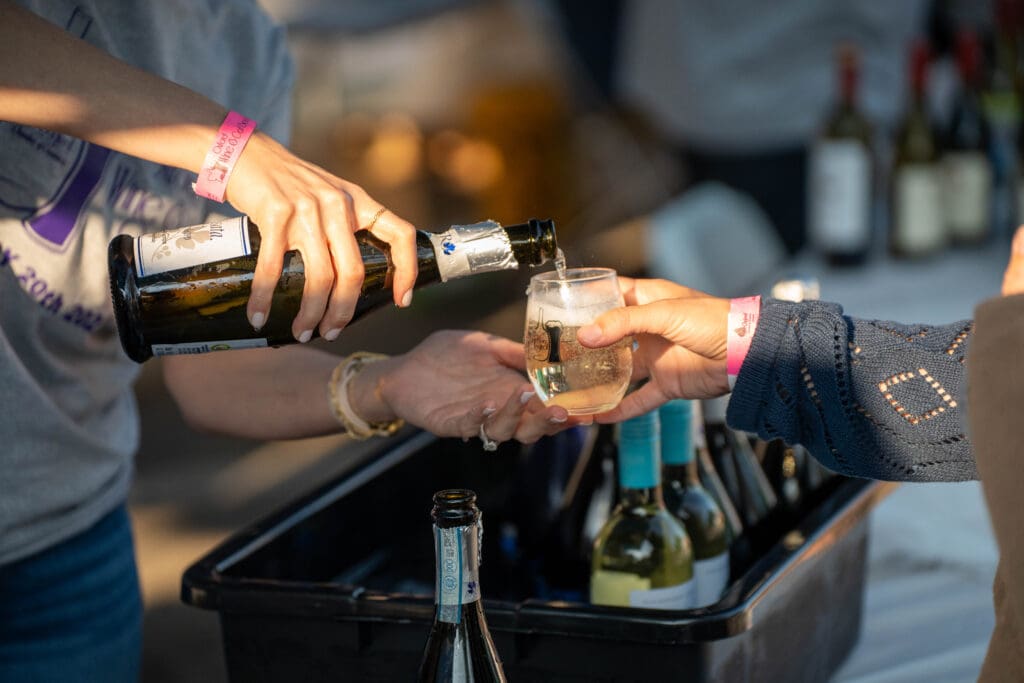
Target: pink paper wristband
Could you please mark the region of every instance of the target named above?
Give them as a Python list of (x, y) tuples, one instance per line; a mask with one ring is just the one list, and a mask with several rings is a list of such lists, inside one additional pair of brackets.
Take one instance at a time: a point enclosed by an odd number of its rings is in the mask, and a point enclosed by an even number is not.
[(256, 128), (255, 121), (230, 110), (220, 127), (214, 142), (206, 156), (203, 165), (193, 186), (193, 190), (198, 195), (219, 202), (223, 202), (227, 184), (234, 167), (246, 144)]
[(750, 347), (760, 314), (760, 296), (731, 299), (728, 317), (727, 346), (727, 371), (730, 388), (733, 386)]

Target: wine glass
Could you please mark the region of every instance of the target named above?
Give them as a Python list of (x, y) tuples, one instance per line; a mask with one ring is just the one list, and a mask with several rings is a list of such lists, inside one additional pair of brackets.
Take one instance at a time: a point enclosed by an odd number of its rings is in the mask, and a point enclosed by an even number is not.
[(625, 305), (618, 283), (616, 270), (608, 268), (587, 267), (566, 269), (563, 275), (556, 271), (540, 273), (530, 278), (524, 339), (527, 371), (538, 396), (545, 404), (562, 406), (572, 415), (585, 415), (604, 412), (617, 405), (626, 392), (632, 372), (632, 337), (625, 338), (610, 346), (594, 349), (584, 347), (577, 341), (576, 334), (579, 328), (594, 321), (602, 313)]

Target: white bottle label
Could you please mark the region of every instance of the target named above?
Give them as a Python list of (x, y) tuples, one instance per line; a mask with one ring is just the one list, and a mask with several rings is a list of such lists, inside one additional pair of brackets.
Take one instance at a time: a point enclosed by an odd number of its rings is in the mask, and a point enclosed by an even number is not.
[(457, 624), (461, 618), (461, 609), (463, 605), (477, 601), (480, 597), (479, 576), (479, 549), (478, 526), (446, 528), (439, 528), (435, 526), (435, 546), (438, 565), (436, 575), (435, 595), (438, 606), (438, 620)]
[(155, 274), (222, 260), (246, 256), (252, 253), (246, 215), (214, 223), (210, 223), (145, 234), (135, 240), (135, 266), (137, 276), (141, 278)]
[(894, 245), (902, 252), (908, 254), (923, 254), (941, 247), (945, 243), (946, 233), (945, 224), (941, 212), (942, 204), (940, 180), (937, 166), (932, 164), (912, 164), (897, 169), (894, 186), (894, 202), (895, 206), (893, 232)]
[(226, 350), (250, 348), (264, 348), (268, 346), (266, 338), (224, 340), (216, 341), (163, 344), (154, 344), (151, 348), (154, 356), (184, 355), (191, 355)]
[(702, 607), (716, 603), (720, 598), (728, 583), (729, 575), (729, 555), (727, 551), (713, 557), (694, 561), (694, 574), (697, 585), (696, 607)]
[(809, 230), (812, 242), (818, 249), (827, 252), (856, 252), (867, 248), (870, 244), (872, 227), (871, 217), (872, 173), (870, 154), (863, 144), (855, 140), (822, 140), (813, 147), (810, 163), (810, 190), (808, 195), (810, 220)]
[(696, 607), (697, 599), (697, 583), (692, 578), (687, 582), (670, 587), (631, 591), (629, 595), (629, 606), (655, 609), (676, 610), (684, 610)]
[(943, 193), (944, 211), (949, 231), (954, 238), (970, 241), (982, 238), (988, 232), (990, 219), (990, 205), (993, 177), (991, 165), (986, 155), (979, 151), (952, 151), (945, 154), (943, 160), (943, 176), (944, 186)]

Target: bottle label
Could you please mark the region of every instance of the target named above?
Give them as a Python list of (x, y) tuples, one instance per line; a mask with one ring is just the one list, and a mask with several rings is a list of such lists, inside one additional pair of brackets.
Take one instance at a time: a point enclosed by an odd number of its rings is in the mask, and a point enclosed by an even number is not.
[(518, 263), (512, 250), (510, 239), (501, 225), (493, 221), (486, 221), (472, 225), (453, 226), (444, 232), (429, 235), (435, 252), (437, 266), (443, 282), (472, 274), (518, 268)]
[(730, 569), (728, 551), (713, 557), (694, 561), (694, 575), (697, 587), (696, 607), (702, 607), (713, 604), (719, 600), (728, 583)]
[(861, 142), (854, 140), (823, 140), (813, 147), (810, 163), (810, 189), (808, 197), (810, 204), (810, 235), (815, 247), (826, 252), (857, 252), (867, 249), (871, 241), (872, 178), (871, 159), (868, 151)]
[(252, 250), (249, 238), (248, 219), (245, 215), (217, 222), (190, 226), (141, 235), (135, 242), (135, 262), (136, 274), (140, 278), (177, 269), (188, 268), (207, 263), (251, 255)]
[(153, 356), (186, 355), (191, 355), (226, 350), (250, 348), (264, 348), (268, 346), (267, 338), (256, 338), (252, 339), (223, 340), (203, 342), (156, 344), (151, 345)]
[(943, 192), (944, 212), (951, 235), (955, 238), (967, 241), (979, 240), (988, 233), (990, 217), (990, 203), (993, 178), (992, 168), (986, 155), (980, 151), (952, 151), (945, 154), (943, 160)]
[(901, 251), (907, 254), (925, 253), (941, 247), (946, 237), (945, 223), (941, 214), (942, 204), (940, 181), (936, 166), (931, 164), (912, 164), (897, 169), (894, 188), (895, 222), (893, 235), (894, 245)]
[(479, 573), (479, 525), (465, 527), (439, 528), (435, 525), (435, 550), (437, 562), (435, 593), (438, 620), (450, 623), (459, 623), (463, 605), (480, 600)]
[(636, 607), (671, 610), (692, 608), (696, 606), (697, 594), (696, 580), (692, 579), (674, 586), (659, 588), (651, 588), (651, 579), (624, 572), (598, 570), (591, 575), (591, 602), (595, 604), (628, 607)]

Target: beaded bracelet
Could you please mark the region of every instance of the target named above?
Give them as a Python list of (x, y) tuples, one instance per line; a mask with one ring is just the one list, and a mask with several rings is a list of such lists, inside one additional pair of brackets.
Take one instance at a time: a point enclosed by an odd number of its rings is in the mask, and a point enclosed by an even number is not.
[(367, 352), (355, 352), (340, 362), (333, 370), (328, 385), (328, 399), (334, 416), (344, 427), (349, 436), (356, 440), (364, 440), (374, 436), (390, 436), (399, 430), (405, 423), (403, 419), (397, 418), (391, 421), (378, 423), (369, 423), (355, 413), (350, 403), (348, 394), (350, 382), (367, 364), (387, 359), (387, 355)]
[(198, 195), (219, 202), (223, 202), (227, 184), (236, 163), (249, 139), (256, 129), (256, 122), (234, 111), (230, 111), (221, 125), (213, 144), (207, 154), (198, 175), (197, 181), (193, 185), (193, 190)]

